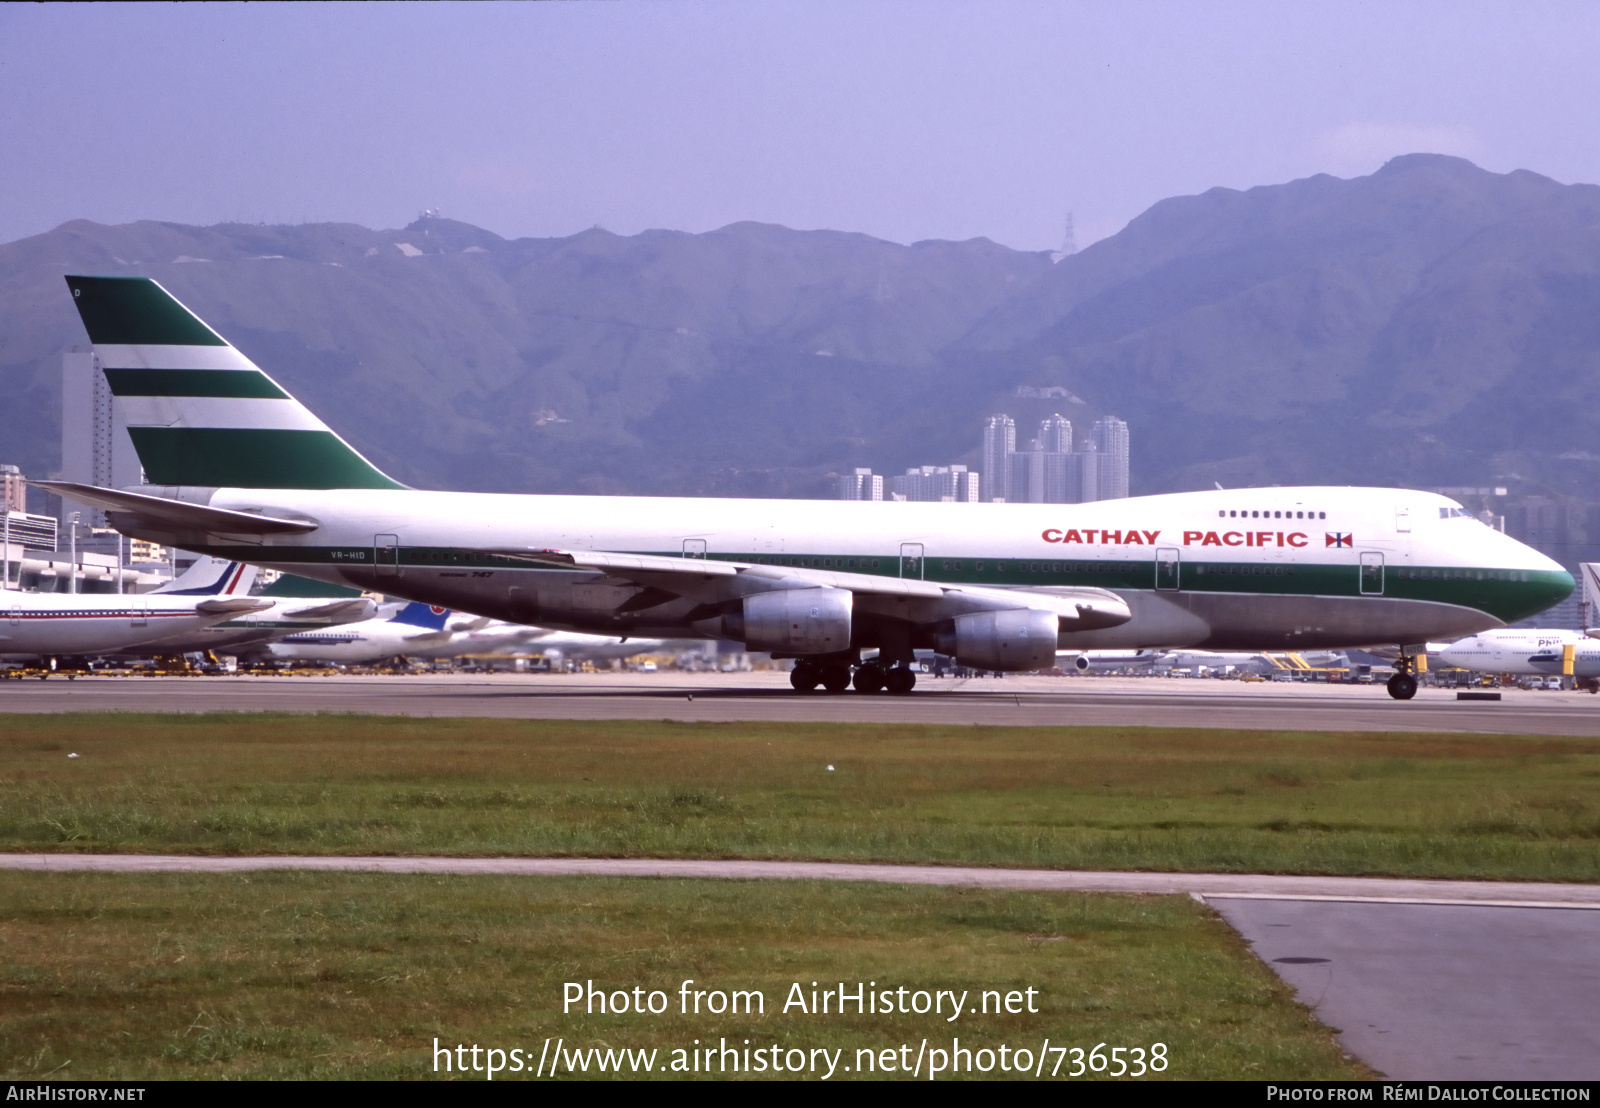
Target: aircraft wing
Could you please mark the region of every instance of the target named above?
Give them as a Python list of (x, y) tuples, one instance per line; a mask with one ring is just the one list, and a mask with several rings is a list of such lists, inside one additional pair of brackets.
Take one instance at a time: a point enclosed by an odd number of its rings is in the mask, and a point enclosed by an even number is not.
[(1055, 612), (1063, 631), (1082, 631), (1117, 626), (1132, 618), (1126, 601), (1111, 591), (1083, 586), (1040, 589), (1007, 589), (811, 568), (675, 557), (583, 551), (495, 549), (486, 553), (561, 568), (592, 569), (643, 589), (617, 608), (618, 614), (644, 610), (684, 597), (706, 606), (707, 612), (729, 609), (748, 595), (784, 589), (833, 588), (851, 591), (858, 608), (916, 623), (932, 622), (971, 612), (1034, 608)]
[(284, 615), (300, 619), (324, 620), (333, 623), (345, 623), (373, 618), (376, 606), (369, 598), (361, 597), (349, 599), (340, 599), (313, 606), (285, 611)]

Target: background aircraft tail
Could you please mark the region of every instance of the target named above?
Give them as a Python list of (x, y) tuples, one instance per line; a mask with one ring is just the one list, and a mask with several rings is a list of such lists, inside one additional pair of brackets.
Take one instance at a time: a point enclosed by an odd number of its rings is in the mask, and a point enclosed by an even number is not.
[(248, 596), (257, 574), (257, 567), (244, 563), (227, 561), (204, 555), (197, 560), (177, 578), (150, 591), (157, 593), (175, 595)]
[(390, 489), (403, 487), (381, 472), (249, 360), (150, 278), (67, 276), (66, 280), (149, 483), (154, 485), (310, 489), (358, 488)]
[(1579, 568), (1582, 587), (1582, 600), (1589, 606), (1587, 610), (1590, 624), (1600, 622), (1600, 583), (1600, 563), (1580, 563)]
[(260, 591), (257, 595), (277, 599), (320, 598), (357, 598), (363, 595), (360, 589), (329, 583), (291, 574), (284, 574)]
[(414, 602), (409, 604), (393, 617), (392, 622), (407, 624), (434, 631), (443, 630), (451, 610), (418, 602)]

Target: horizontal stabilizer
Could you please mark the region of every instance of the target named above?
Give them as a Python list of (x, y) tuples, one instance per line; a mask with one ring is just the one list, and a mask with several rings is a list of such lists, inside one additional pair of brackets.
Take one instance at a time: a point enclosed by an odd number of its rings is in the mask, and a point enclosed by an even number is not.
[(230, 535), (303, 534), (316, 530), (320, 524), (311, 520), (278, 518), (256, 513), (216, 508), (161, 497), (63, 481), (32, 481), (33, 485), (61, 496), (111, 512), (126, 513), (164, 530), (173, 529)]

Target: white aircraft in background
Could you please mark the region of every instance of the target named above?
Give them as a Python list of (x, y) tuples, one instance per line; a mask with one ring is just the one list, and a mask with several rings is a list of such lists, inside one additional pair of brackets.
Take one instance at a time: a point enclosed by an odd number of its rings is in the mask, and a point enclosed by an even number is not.
[(1262, 675), (1304, 673), (1346, 664), (1345, 656), (1338, 651), (1276, 652), (1226, 652), (1191, 650), (1145, 650), (1141, 651), (1086, 651), (1075, 655), (1065, 655), (1071, 667), (1081, 673), (1107, 672), (1125, 669), (1151, 669), (1159, 671), (1204, 669), (1243, 671)]
[[(375, 602), (351, 589), (286, 574), (253, 598), (265, 602), (265, 607), (200, 629), (147, 642), (126, 653), (139, 655), (205, 653), (247, 654), (289, 634), (371, 619), (378, 609)], [(247, 591), (256, 574), (255, 566), (241, 567), (247, 574), (239, 591)], [(229, 565), (205, 556), (187, 572), (206, 571), (202, 563)], [(159, 589), (195, 593), (195, 588), (176, 590), (177, 582)]]
[(136, 645), (178, 635), (191, 635), (206, 627), (246, 613), (266, 609), (271, 603), (246, 596), (255, 569), (238, 563), (209, 561), (197, 564), (163, 589), (143, 594), (71, 594), (0, 591), (0, 657), (12, 659), (91, 657), (115, 653)]
[(1600, 641), (1581, 631), (1556, 629), (1498, 629), (1479, 633), (1452, 643), (1438, 651), (1438, 658), (1448, 666), (1483, 673), (1552, 676), (1573, 676), (1580, 687), (1600, 692)]
[(1058, 668), (1070, 668), (1080, 673), (1106, 672), (1130, 669), (1147, 669), (1155, 665), (1166, 653), (1157, 649), (1138, 650), (1096, 650), (1058, 653)]
[(1320, 669), (1346, 665), (1348, 659), (1339, 651), (1273, 652), (1221, 652), (1186, 650), (1163, 651), (1157, 666), (1170, 669), (1198, 669), (1225, 670), (1230, 669), (1263, 675), (1305, 673)]
[(1557, 603), (1573, 591), (1573, 578), (1553, 560), (1475, 520), (1460, 504), (1436, 494), (1400, 489), (1309, 487), (1192, 492), (1083, 504), (938, 504), (489, 494), (411, 490), (377, 469), (256, 365), (149, 278), (67, 276), (68, 287), (150, 484), (119, 490), (52, 480), (35, 485), (107, 511), (112, 523), (130, 535), (480, 615), (589, 633), (737, 640), (751, 650), (797, 660), (790, 679), (797, 690), (911, 692), (916, 649), (933, 649), (970, 668), (1011, 673), (1051, 668), (1060, 650), (1112, 649), (1305, 650), (1392, 643), (1402, 651), (1388, 691), (1399, 700), (1416, 695), (1411, 659), (1422, 643), (1507, 625)]
[(450, 613), (448, 609), (412, 602), (390, 616), (365, 620), (339, 626), (299, 631), (270, 642), (252, 653), (253, 657), (273, 660), (349, 664), (364, 664), (399, 658), (422, 657), (425, 651), (449, 642), (454, 633), (445, 627)]
[(663, 639), (592, 635), (476, 617), (449, 622), (446, 627), (453, 633), (449, 642), (417, 652), (414, 656), (428, 658), (540, 654), (557, 666), (567, 661), (580, 662), (609, 661), (657, 651), (666, 644)]
[(657, 653), (666, 647), (668, 640), (660, 639), (594, 635), (577, 632), (557, 631), (544, 628), (532, 628), (542, 634), (525, 644), (523, 651), (542, 654), (554, 667), (566, 662), (606, 662), (625, 659), (641, 654)]
[(473, 617), (411, 602), (392, 615), (339, 627), (301, 631), (276, 640), (258, 653), (276, 660), (362, 664), (397, 658), (441, 659), (473, 655), (543, 654), (558, 665), (562, 660), (597, 661), (628, 657), (660, 648), (662, 640), (585, 635)]

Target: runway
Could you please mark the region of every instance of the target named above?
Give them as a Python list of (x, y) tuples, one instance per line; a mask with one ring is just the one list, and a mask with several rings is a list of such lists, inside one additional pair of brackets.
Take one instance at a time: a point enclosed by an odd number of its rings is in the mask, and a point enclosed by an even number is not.
[(1453, 690), (1423, 688), (1412, 702), (1393, 701), (1382, 686), (1151, 678), (1013, 676), (1000, 679), (922, 679), (911, 696), (795, 694), (782, 672), (720, 674), (603, 672), (586, 674), (433, 674), (396, 676), (115, 678), (0, 680), (0, 712), (134, 711), (155, 712), (261, 711), (541, 719), (661, 719), (692, 722), (765, 721), (881, 722), (1005, 726), (1118, 725), (1279, 730), (1476, 732), (1600, 737), (1600, 697), (1578, 692), (1503, 690), (1501, 701), (1458, 701)]

